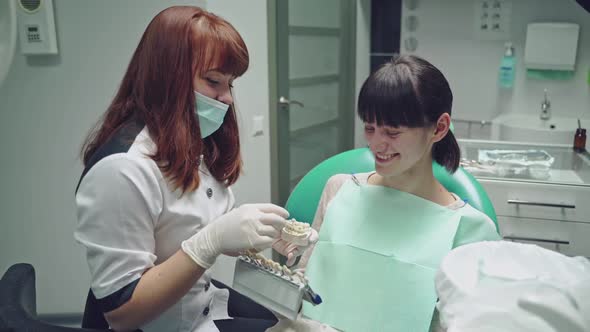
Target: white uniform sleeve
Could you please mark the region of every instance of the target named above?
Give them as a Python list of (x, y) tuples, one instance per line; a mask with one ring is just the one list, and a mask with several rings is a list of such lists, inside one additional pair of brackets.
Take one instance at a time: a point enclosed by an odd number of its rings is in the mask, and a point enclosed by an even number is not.
[(112, 294), (139, 279), (146, 270), (154, 266), (156, 258), (154, 232), (159, 215), (162, 209), (163, 199), (160, 182), (149, 162), (131, 159), (127, 154), (116, 154), (107, 157), (95, 164), (85, 176), (80, 185), (76, 197), (78, 225), (74, 235), (77, 241), (86, 247), (87, 259), (91, 275), (91, 288), (96, 298), (100, 299)]

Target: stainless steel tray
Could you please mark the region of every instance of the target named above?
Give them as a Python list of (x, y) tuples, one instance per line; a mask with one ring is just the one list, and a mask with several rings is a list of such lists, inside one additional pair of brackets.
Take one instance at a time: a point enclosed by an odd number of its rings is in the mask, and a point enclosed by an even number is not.
[(292, 277), (285, 275), (274, 269), (257, 264), (257, 262), (246, 256), (239, 256), (237, 260), (235, 269), (233, 287), (236, 291), (248, 297), (263, 306), (287, 318), (292, 320), (296, 319), (301, 308), (303, 299), (315, 305), (320, 304), (321, 300), (320, 296), (314, 293), (307, 283), (300, 282), (297, 277)]

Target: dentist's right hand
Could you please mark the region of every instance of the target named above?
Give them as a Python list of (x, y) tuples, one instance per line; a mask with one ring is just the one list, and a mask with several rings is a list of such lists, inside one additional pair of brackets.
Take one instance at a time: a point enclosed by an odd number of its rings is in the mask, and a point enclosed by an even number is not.
[(181, 249), (199, 265), (204, 268), (210, 268), (214, 263), (218, 255), (225, 253), (233, 253), (253, 249), (259, 251), (271, 247), (274, 241), (280, 238), (281, 231), (287, 222), (288, 211), (274, 204), (245, 204), (219, 217), (190, 238), (182, 242)]

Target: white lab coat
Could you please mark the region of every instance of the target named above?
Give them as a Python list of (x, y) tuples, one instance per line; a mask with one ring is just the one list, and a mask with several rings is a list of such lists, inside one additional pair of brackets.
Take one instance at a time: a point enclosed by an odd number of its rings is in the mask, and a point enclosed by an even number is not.
[[(200, 187), (194, 192), (188, 192), (181, 196), (180, 190), (173, 191), (154, 161), (148, 156), (155, 151), (155, 145), (149, 136), (147, 128), (143, 128), (129, 144), (125, 151), (108, 154), (90, 168), (83, 178), (76, 195), (77, 212), (79, 224), (75, 232), (75, 239), (85, 247), (91, 276), (91, 289), (98, 300), (112, 294), (141, 277), (143, 272), (167, 259), (180, 249), (181, 242), (197, 232), (210, 222), (231, 209), (235, 201), (231, 190), (213, 178), (204, 165), (200, 166)], [(218, 331), (212, 321), (221, 319), (230, 319), (227, 312), (228, 290), (215, 288), (210, 282), (210, 275), (206, 272), (202, 277), (182, 299), (157, 318), (141, 328), (144, 332), (159, 331)]]

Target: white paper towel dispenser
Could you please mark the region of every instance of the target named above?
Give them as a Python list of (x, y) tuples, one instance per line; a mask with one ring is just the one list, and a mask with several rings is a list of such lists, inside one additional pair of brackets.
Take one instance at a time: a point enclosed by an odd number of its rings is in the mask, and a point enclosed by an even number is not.
[(574, 71), (579, 33), (579, 25), (572, 23), (529, 23), (527, 27), (524, 62), (527, 69), (555, 70)]

